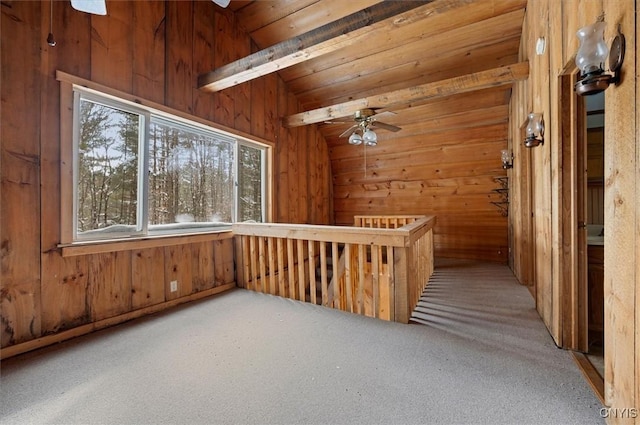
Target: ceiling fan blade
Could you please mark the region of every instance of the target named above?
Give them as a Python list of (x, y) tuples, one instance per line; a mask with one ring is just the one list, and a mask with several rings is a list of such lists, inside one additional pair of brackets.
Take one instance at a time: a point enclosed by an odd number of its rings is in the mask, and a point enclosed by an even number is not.
[(230, 1), (231, 0), (212, 0), (214, 3), (223, 8), (225, 8), (229, 5)]
[(84, 12), (99, 15), (107, 15), (106, 4), (106, 0), (71, 0), (71, 4), (74, 9)]
[(398, 113), (389, 110), (385, 110), (381, 112), (375, 114), (375, 119), (379, 118), (380, 117), (386, 117), (384, 116), (390, 117), (398, 115), (396, 114)]
[(358, 128), (360, 126), (358, 124), (351, 126), (351, 127), (339, 135), (338, 137), (347, 137), (345, 136), (352, 134), (354, 130)]
[(321, 122), (324, 124), (339, 124), (352, 123), (353, 121), (353, 119), (349, 119), (340, 119), (328, 120)]
[(370, 126), (374, 127), (384, 129), (389, 131), (396, 132), (401, 130), (401, 128), (393, 125), (377, 121), (373, 121)]

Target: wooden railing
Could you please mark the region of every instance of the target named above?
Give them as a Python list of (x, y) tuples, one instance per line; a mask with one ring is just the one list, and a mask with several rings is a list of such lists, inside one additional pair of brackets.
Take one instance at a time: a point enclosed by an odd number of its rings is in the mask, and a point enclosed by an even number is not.
[[(432, 231), (436, 217), (416, 216), (381, 216), (369, 221), (366, 215), (355, 219), (360, 227), (251, 223), (237, 223), (232, 226), (236, 241), (236, 280), (238, 285), (247, 289), (313, 303), (381, 319), (407, 323), (433, 270), (433, 240)], [(398, 227), (401, 222), (410, 223)]]
[(354, 217), (354, 226), (358, 227), (377, 228), (382, 228), (393, 229), (401, 227), (414, 222), (426, 216), (420, 215), (400, 215), (388, 216), (358, 215)]

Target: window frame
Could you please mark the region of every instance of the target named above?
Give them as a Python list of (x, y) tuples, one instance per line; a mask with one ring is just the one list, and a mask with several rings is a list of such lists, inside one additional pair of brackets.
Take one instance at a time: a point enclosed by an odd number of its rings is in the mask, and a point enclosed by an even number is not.
[[(123, 237), (98, 239), (76, 239), (77, 216), (75, 206), (77, 169), (75, 171), (79, 143), (75, 134), (77, 114), (74, 108), (79, 108), (79, 102), (75, 101), (77, 91), (97, 96), (99, 104), (104, 104), (113, 101), (116, 108), (126, 104), (126, 111), (132, 110), (137, 114), (141, 111), (145, 111), (144, 126), (144, 147), (138, 148), (148, 150), (149, 136), (149, 128), (154, 116), (171, 121), (183, 122), (187, 125), (218, 133), (225, 137), (234, 139), (234, 175), (233, 190), (234, 202), (232, 214), (232, 221), (237, 221), (238, 202), (238, 152), (240, 144), (261, 149), (262, 167), (261, 173), (263, 194), (262, 205), (263, 222), (271, 221), (273, 204), (272, 200), (273, 174), (273, 142), (214, 123), (202, 118), (95, 83), (57, 70), (56, 77), (60, 84), (60, 147), (61, 157), (60, 192), (61, 198), (60, 247), (64, 256), (132, 249), (142, 246), (154, 246), (173, 245), (177, 243), (189, 243), (194, 240), (216, 240), (220, 238), (219, 234), (230, 232), (230, 229), (179, 229), (173, 232), (142, 232)], [(148, 199), (148, 179), (144, 177), (148, 169), (148, 156), (145, 152), (138, 165), (138, 179), (144, 181), (143, 196), (144, 205), (138, 205), (138, 214), (142, 208), (146, 215)], [(142, 226), (147, 226), (149, 219), (145, 219)]]
[[(151, 112), (146, 109), (137, 107), (126, 102), (121, 102), (108, 95), (104, 95), (95, 91), (74, 86), (73, 93), (73, 193), (73, 241), (77, 242), (139, 237), (148, 235), (148, 196), (144, 196), (148, 191), (148, 179), (143, 178), (148, 169), (148, 155), (144, 151), (148, 151), (149, 131), (151, 120)], [(136, 115), (141, 118), (141, 125), (139, 122), (138, 147), (137, 182), (136, 230), (129, 232), (113, 232), (102, 237), (86, 235), (79, 235), (77, 231), (78, 225), (78, 196), (77, 190), (79, 174), (79, 132), (78, 132), (81, 100), (86, 100), (90, 102)]]

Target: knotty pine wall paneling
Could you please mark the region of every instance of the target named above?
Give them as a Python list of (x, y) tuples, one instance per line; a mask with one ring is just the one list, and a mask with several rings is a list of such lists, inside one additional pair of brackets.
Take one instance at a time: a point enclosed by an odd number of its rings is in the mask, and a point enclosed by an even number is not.
[[(510, 248), (513, 259), (512, 269), (521, 284), (528, 286), (535, 299), (535, 289), (533, 275), (534, 256), (532, 237), (532, 211), (530, 191), (531, 187), (531, 177), (530, 173), (531, 151), (522, 144), (527, 113), (532, 109), (528, 89), (528, 80), (514, 82), (510, 106), (510, 126), (509, 133), (512, 139), (512, 145), (514, 160), (514, 167), (508, 171), (510, 204), (509, 217), (512, 232)], [(529, 60), (528, 51), (525, 47), (528, 39), (525, 35), (529, 33), (528, 28), (528, 20), (525, 15), (523, 23), (523, 36), (520, 41), (519, 62)]]
[(159, 103), (164, 103), (165, 97), (165, 89), (166, 71), (165, 67), (166, 53), (165, 49), (166, 37), (165, 1), (151, 1), (147, 2), (133, 2), (133, 14), (134, 24), (132, 29), (133, 33), (133, 68), (132, 85), (133, 93), (146, 99)]
[[(533, 270), (537, 308), (554, 339), (560, 346), (568, 346), (578, 339), (566, 333), (568, 328), (562, 323), (568, 294), (562, 288), (571, 286), (561, 280), (572, 277), (561, 270), (567, 258), (563, 258), (562, 212), (566, 207), (560, 198), (563, 150), (560, 144), (560, 76), (572, 69), (572, 61), (580, 43), (575, 35), (578, 29), (594, 22), (603, 11), (607, 25), (605, 39), (610, 43), (619, 23), (628, 43), (621, 83), (605, 91), (605, 200), (605, 404), (619, 414), (608, 417), (608, 424), (638, 424), (640, 419), (622, 415), (623, 409), (639, 409), (640, 377), (638, 299), (640, 284), (639, 262), (640, 228), (637, 224), (640, 209), (638, 183), (640, 157), (637, 106), (640, 95), (637, 83), (636, 55), (637, 51), (637, 0), (565, 0), (561, 2), (531, 0), (528, 4), (524, 25), (520, 56), (529, 58), (531, 66), (530, 79), (515, 85), (511, 102), (510, 133), (517, 134), (529, 111), (544, 112), (547, 130), (544, 149), (531, 149), (532, 168), (527, 171), (525, 158), (517, 158), (524, 150), (514, 144), (515, 164), (512, 175), (521, 176), (529, 172), (534, 184), (532, 203), (534, 214), (549, 213), (551, 221), (534, 217), (534, 233), (529, 240), (525, 237), (528, 217), (526, 188), (521, 185), (511, 185), (512, 200), (510, 222), (513, 229), (513, 270), (522, 283)], [(535, 40), (546, 35), (547, 51), (544, 57), (535, 57)], [(528, 270), (527, 257), (533, 258), (535, 263)]]
[(41, 277), (39, 273), (40, 265), (40, 187), (40, 131), (39, 124), (41, 112), (41, 80), (39, 72), (41, 60), (40, 47), (41, 3), (31, 5), (16, 2), (2, 5), (1, 34), (11, 34), (11, 42), (3, 38), (1, 51), (2, 71), (2, 82), (1, 87), (2, 111), (0, 169), (2, 173), (1, 181), (0, 244), (2, 284), (0, 295), (2, 345), (19, 343), (39, 336), (41, 331)]
[[(548, 266), (552, 264), (552, 216), (554, 212), (552, 208), (551, 155), (552, 147), (558, 144), (556, 136), (552, 131), (551, 122), (555, 121), (551, 115), (550, 96), (549, 61), (549, 48), (542, 55), (530, 54), (530, 75), (529, 79), (536, 87), (532, 93), (532, 112), (542, 113), (545, 120), (546, 131), (544, 144), (531, 149), (533, 174), (535, 177), (530, 180), (533, 185), (533, 215), (536, 249), (535, 257), (536, 295), (536, 304), (539, 312), (547, 327), (551, 327), (554, 322), (554, 305), (557, 301), (552, 283), (554, 269)], [(549, 40), (548, 33), (548, 0), (541, 0), (533, 3), (531, 8), (527, 8), (527, 16), (531, 30), (535, 36), (527, 38), (529, 52), (535, 52), (535, 44), (539, 36)]]
[[(640, 302), (640, 261), (635, 261), (635, 348), (635, 367), (634, 371), (635, 383), (635, 398), (634, 402), (637, 407), (640, 403), (640, 354), (637, 348), (640, 347), (640, 313), (637, 306)], [(636, 183), (635, 203), (636, 227), (635, 259), (640, 258), (640, 226), (638, 226), (640, 219), (638, 216), (640, 209), (640, 177), (640, 109), (636, 107), (636, 133), (635, 137), (636, 155), (635, 179)], [(640, 28), (640, 17), (638, 13), (640, 6), (640, 2), (636, 0), (635, 9), (636, 21), (635, 46), (637, 63), (638, 47), (640, 44), (640, 36), (638, 32)], [(636, 91), (635, 104), (637, 105), (640, 100), (640, 85), (637, 78), (640, 71), (636, 62), (635, 76), (636, 86)], [(640, 422), (640, 419), (635, 422)]]
[[(211, 24), (215, 22), (216, 16), (215, 10), (203, 2), (196, 2), (193, 4), (194, 10), (194, 30), (193, 34), (194, 64), (196, 70), (205, 69), (215, 69), (215, 55), (210, 53), (215, 50), (215, 45), (218, 44), (216, 38), (216, 26)], [(216, 97), (207, 92), (195, 90), (194, 93), (194, 114), (215, 122), (216, 121), (215, 112)]]
[[(289, 212), (289, 170), (288, 147), (286, 143), (281, 142), (292, 138), (292, 129), (281, 126), (278, 128), (277, 141), (274, 151), (274, 180), (278, 182), (278, 192), (280, 196), (274, 197), (274, 221), (280, 222), (284, 222)], [(285, 83), (279, 79), (277, 88), (278, 92), (278, 110), (286, 110), (288, 105), (289, 99), (287, 89)]]
[[(40, 71), (42, 75), (41, 120), (37, 124), (40, 130), (40, 173), (42, 177), (39, 198), (42, 211), (46, 211), (40, 221), (41, 257), (41, 295), (46, 302), (41, 304), (42, 334), (49, 334), (90, 322), (91, 311), (86, 304), (89, 273), (86, 256), (62, 257), (57, 247), (60, 242), (60, 195), (61, 191), (60, 182), (60, 84), (54, 77), (57, 69), (64, 69), (82, 78), (90, 78), (91, 56), (87, 54), (77, 55), (78, 51), (91, 52), (90, 14), (78, 13), (59, 2), (54, 4), (53, 13), (54, 22), (65, 22), (65, 25), (58, 25), (54, 34), (58, 45), (51, 47), (41, 41), (47, 38), (51, 18), (46, 12), (50, 5), (43, 1), (42, 7), (40, 35), (33, 40), (42, 47)], [(3, 25), (2, 34), (4, 40), (6, 29)], [(20, 5), (29, 8), (29, 2)], [(19, 2), (15, 2), (11, 5), (12, 9)], [(4, 70), (7, 62), (2, 60)], [(19, 314), (14, 320), (20, 320)], [(3, 340), (2, 347), (7, 346)]]
[[(637, 367), (640, 343), (638, 339), (637, 317), (640, 313), (640, 301), (637, 297), (640, 280), (638, 270), (640, 238), (640, 214), (638, 209), (639, 183), (638, 177), (640, 165), (637, 113), (639, 99), (637, 95), (638, 73), (637, 65), (638, 39), (635, 15), (639, 3), (631, 1), (603, 0), (603, 9), (607, 26), (604, 39), (611, 40), (617, 32), (617, 25), (626, 37), (626, 51), (621, 84), (605, 91), (605, 171), (605, 262), (604, 302), (605, 306), (605, 403), (616, 408), (636, 408), (635, 422), (640, 424), (640, 401), (637, 397), (638, 381), (640, 377), (640, 371)], [(630, 422), (625, 419), (619, 423)], [(617, 418), (610, 422), (619, 422)]]
[[(408, 122), (399, 133), (378, 132), (379, 143), (374, 147), (350, 146), (344, 138), (338, 138), (339, 127), (328, 141), (332, 163), (335, 220), (339, 224), (350, 224), (356, 214), (433, 214), (439, 217), (434, 230), (435, 256), (484, 260), (507, 263), (508, 257), (507, 220), (493, 202), (501, 201), (501, 195), (493, 190), (502, 187), (495, 179), (507, 176), (501, 164), (500, 151), (507, 147), (508, 129), (507, 121), (509, 88), (497, 88), (456, 96), (401, 111)], [(435, 116), (425, 121), (424, 116)]]
[[(287, 143), (288, 178), (287, 186), (288, 190), (287, 201), (287, 214), (278, 217), (278, 221), (296, 223), (302, 221), (297, 206), (293, 200), (296, 199), (296, 194), (300, 192), (299, 187), (299, 179), (296, 178), (302, 170), (297, 151), (301, 146), (297, 146), (292, 143)], [(297, 140), (301, 144), (301, 133), (302, 127), (291, 128), (289, 134), (293, 140)], [(288, 94), (288, 101), (287, 108), (291, 109), (295, 108), (298, 102), (292, 94)], [(280, 192), (276, 196), (284, 196), (284, 192)]]
[[(73, 10), (68, 2), (54, 2), (53, 17), (57, 46), (51, 48), (45, 42), (49, 29), (49, 1), (2, 1), (2, 170), (0, 235), (2, 242), (2, 277), (0, 294), (3, 357), (67, 338), (149, 312), (153, 312), (235, 284), (234, 241), (227, 239), (63, 257), (58, 246), (61, 237), (60, 196), (61, 146), (70, 140), (60, 140), (61, 123), (61, 83), (55, 79), (57, 70), (132, 94), (274, 143), (273, 174), (274, 220), (284, 222), (332, 223), (329, 197), (331, 192), (330, 169), (326, 144), (314, 126), (303, 130), (283, 129), (279, 118), (302, 110), (276, 75), (210, 95), (195, 88), (197, 75), (246, 55), (255, 48), (230, 11), (218, 8), (211, 1), (154, 1), (108, 2), (108, 16), (95, 16)], [(170, 281), (178, 280), (178, 292), (170, 292)]]

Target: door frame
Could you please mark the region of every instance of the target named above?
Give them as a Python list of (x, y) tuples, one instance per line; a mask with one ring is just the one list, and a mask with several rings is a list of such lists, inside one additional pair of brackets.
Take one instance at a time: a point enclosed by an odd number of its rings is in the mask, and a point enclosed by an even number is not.
[(561, 251), (561, 286), (561, 311), (562, 347), (568, 349), (584, 352), (588, 352), (588, 312), (586, 202), (587, 180), (586, 157), (587, 146), (586, 139), (586, 111), (584, 99), (575, 94), (573, 87), (577, 80), (578, 70), (573, 64), (559, 76), (559, 120), (561, 179)]

